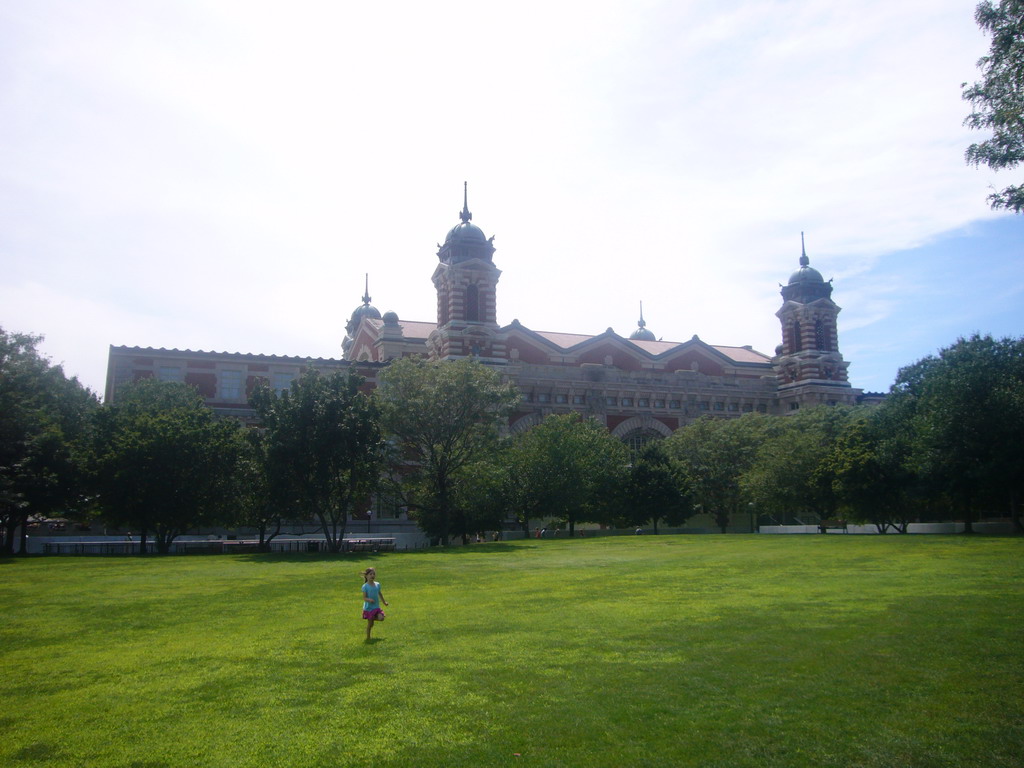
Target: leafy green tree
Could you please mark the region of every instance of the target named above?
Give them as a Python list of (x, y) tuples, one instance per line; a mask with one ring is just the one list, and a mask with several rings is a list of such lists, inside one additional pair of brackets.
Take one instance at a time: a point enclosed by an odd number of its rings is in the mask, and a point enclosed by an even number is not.
[(269, 440), (264, 430), (254, 429), (247, 432), (245, 446), (235, 478), (238, 507), (237, 524), (256, 529), (258, 536), (258, 547), (260, 551), (269, 551), (272, 540), (281, 533), (285, 511), (295, 512), (291, 508), (291, 499), (286, 490), (286, 485), (272, 476), (280, 467), (269, 460)]
[(85, 502), (84, 447), (92, 413), (98, 406), (97, 397), (73, 378), (67, 378), (61, 367), (52, 365), (37, 349), (42, 337), (5, 331), (0, 327), (0, 535), (3, 553), (13, 554), (16, 532), (21, 531), (19, 550), (24, 553), (28, 517), (32, 514), (47, 516), (81, 510)]
[(520, 399), (515, 387), (502, 382), (498, 372), (472, 359), (453, 361), (427, 361), (417, 358), (404, 358), (391, 363), (381, 374), (376, 396), (385, 429), (392, 442), (395, 486), (426, 533), (447, 545), (452, 534), (467, 530), (457, 503), (462, 484), (474, 482), (473, 475), (465, 469), (496, 451), (500, 426)]
[(521, 445), (521, 438), (504, 440), (490, 461), (497, 469), (494, 476), (498, 485), (493, 489), (507, 519), (515, 519), (525, 536), (529, 539), (531, 519), (543, 517), (546, 513), (542, 508), (544, 501), (540, 494), (535, 493), (527, 468), (527, 461)]
[(665, 440), (665, 448), (671, 458), (676, 461), (688, 483), (695, 504), (712, 516), (723, 533), (727, 532), (730, 521), (744, 509), (744, 496), (740, 480), (753, 464), (766, 434), (777, 422), (771, 417), (759, 414), (746, 414), (738, 419), (724, 420), (706, 416), (679, 430)]
[(689, 485), (682, 470), (670, 459), (662, 441), (658, 440), (647, 444), (637, 455), (628, 472), (621, 495), (621, 509), (625, 520), (629, 525), (642, 526), (649, 522), (653, 525), (654, 534), (658, 534), (658, 522), (663, 521), (669, 525), (681, 525), (694, 513), (693, 500), (689, 492)]
[(894, 408), (880, 407), (854, 409), (828, 457), (825, 469), (830, 474), (839, 507), (846, 519), (856, 522), (873, 524), (878, 532), (885, 535), (890, 529), (905, 534), (918, 502), (919, 492), (917, 476), (908, 468), (910, 442), (901, 422), (893, 418)]
[(510, 510), (508, 500), (504, 493), (509, 470), (492, 455), (483, 460), (469, 464), (459, 472), (454, 488), (452, 528), (449, 534), (463, 537), (464, 543), (474, 534), (486, 531), (501, 530)]
[(794, 414), (766, 422), (754, 460), (742, 475), (740, 484), (746, 498), (753, 503), (760, 514), (768, 514), (783, 522), (795, 515), (805, 520), (834, 518), (837, 506), (829, 460), (836, 442), (850, 418), (851, 411), (848, 407), (823, 405), (799, 410)]
[(1020, 530), (1019, 504), (1024, 477), (1024, 377), (1024, 340), (974, 335), (899, 371), (885, 407), (898, 409), (913, 437), (908, 464), (934, 496), (945, 495), (953, 502), (965, 521), (965, 531), (971, 532), (980, 510), (1008, 510)]
[(154, 535), (158, 552), (166, 553), (176, 537), (195, 527), (232, 522), (236, 504), (234, 479), (244, 447), (242, 428), (236, 420), (217, 418), (193, 388), (177, 383), (149, 380), (138, 381), (120, 390), (116, 403), (105, 405), (96, 413), (93, 454), (94, 483), (104, 518), (112, 524), (140, 532), (140, 554), (146, 554), (150, 532)]
[[(964, 83), (963, 98), (971, 104), (973, 111), (965, 120), (965, 125), (975, 129), (992, 131), (992, 137), (969, 147), (965, 154), (967, 162), (976, 166), (984, 163), (994, 170), (1016, 168), (1024, 159), (1024, 0), (985, 0), (976, 7), (975, 18), (980, 28), (992, 36), (990, 53), (979, 60), (978, 65), (982, 72), (982, 79), (969, 87)], [(1024, 209), (1024, 185), (1013, 185), (992, 193), (988, 199), (993, 209), (1008, 209), (1020, 214)]]
[(625, 481), (629, 459), (628, 450), (622, 442), (608, 433), (606, 428), (592, 419), (584, 419), (578, 413), (548, 415), (541, 423), (515, 436), (507, 456), (515, 481), (514, 497), (523, 515), (535, 517), (552, 517), (564, 522), (572, 536), (577, 522), (607, 521), (614, 511), (617, 492)]
[(261, 420), (265, 436), (267, 499), (277, 510), (317, 518), (330, 551), (340, 552), (349, 516), (354, 512), (363, 509), (377, 486), (383, 466), (384, 450), (379, 412), (375, 400), (360, 389), (365, 379), (351, 372), (325, 375), (310, 367), (279, 396), (265, 385), (257, 387), (250, 401)]

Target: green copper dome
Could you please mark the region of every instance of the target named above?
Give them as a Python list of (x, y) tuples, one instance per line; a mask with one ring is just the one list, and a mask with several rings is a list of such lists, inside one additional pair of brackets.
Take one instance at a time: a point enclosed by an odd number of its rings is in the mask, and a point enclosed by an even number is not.
[(803, 242), (803, 233), (801, 233), (802, 247), (802, 253), (799, 261), (800, 267), (790, 275), (788, 284), (782, 288), (782, 295), (785, 301), (794, 301), (805, 304), (823, 298), (830, 298), (832, 290), (831, 281), (825, 281), (820, 272), (809, 266), (809, 262)]
[(640, 306), (640, 317), (638, 321), (638, 326), (629, 337), (632, 340), (656, 341), (658, 339), (653, 332), (646, 328), (646, 323), (643, 317), (643, 307), (641, 301)]
[(446, 244), (453, 242), (467, 242), (486, 243), (486, 237), (481, 229), (468, 221), (464, 221), (451, 229), (447, 234), (445, 240)]
[(445, 238), (444, 244), (439, 246), (438, 254), (439, 258), (443, 263), (454, 264), (475, 259), (490, 261), (495, 250), (492, 243), (493, 237), (488, 239), (480, 228), (471, 223), (472, 215), (468, 208), (468, 194), (464, 183), (464, 206), (460, 214), (461, 223), (449, 230)]
[(800, 261), (800, 265), (799, 269), (793, 272), (788, 281), (791, 286), (798, 283), (823, 283), (825, 282), (821, 274), (815, 269), (809, 266), (809, 260), (806, 255), (802, 255)]

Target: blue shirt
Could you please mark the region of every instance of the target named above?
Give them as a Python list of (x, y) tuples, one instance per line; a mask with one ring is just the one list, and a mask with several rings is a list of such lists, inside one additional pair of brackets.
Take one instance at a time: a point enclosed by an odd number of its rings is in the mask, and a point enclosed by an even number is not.
[[(380, 595), (382, 584), (375, 582), (373, 583), (367, 582), (362, 587), (362, 591), (364, 595), (364, 599), (363, 610), (366, 611), (375, 609), (381, 607), (380, 602)], [(374, 602), (370, 602), (371, 598)]]

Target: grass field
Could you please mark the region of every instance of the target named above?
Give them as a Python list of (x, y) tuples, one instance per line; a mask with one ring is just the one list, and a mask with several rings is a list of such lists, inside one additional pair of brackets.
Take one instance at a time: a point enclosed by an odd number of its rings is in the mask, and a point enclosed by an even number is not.
[[(618, 766), (1024, 766), (1024, 538), (710, 535), (495, 543), (459, 550), (373, 556), (185, 556), (165, 558), (37, 558), (0, 561), (0, 766), (169, 766)], [(392, 607), (371, 644), (364, 643), (359, 570), (373, 562)]]

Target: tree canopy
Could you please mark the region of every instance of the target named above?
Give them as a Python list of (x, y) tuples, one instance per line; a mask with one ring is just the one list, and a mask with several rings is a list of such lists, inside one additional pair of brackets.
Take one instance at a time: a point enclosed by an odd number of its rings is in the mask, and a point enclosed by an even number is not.
[(90, 424), (90, 416), (99, 404), (94, 394), (73, 378), (67, 378), (60, 366), (52, 365), (37, 349), (43, 337), (6, 331), (0, 328), (0, 530), (3, 552), (13, 553), (16, 531), (22, 531), (22, 547), (29, 515), (51, 516), (68, 512), (84, 502), (84, 443)]
[(111, 523), (139, 531), (141, 555), (146, 553), (148, 535), (153, 532), (159, 552), (167, 552), (174, 538), (197, 526), (230, 523), (235, 510), (234, 480), (244, 445), (241, 424), (233, 419), (218, 419), (195, 390), (183, 384), (147, 379), (130, 384), (119, 391), (116, 403), (104, 405), (96, 415), (93, 455), (94, 481), (103, 515)]
[(395, 485), (425, 531), (447, 546), (450, 535), (468, 532), (466, 522), (459, 518), (458, 485), (472, 481), (472, 474), (463, 471), (470, 465), (480, 461), (496, 449), (500, 426), (519, 400), (516, 387), (503, 382), (497, 372), (472, 359), (453, 361), (428, 361), (417, 358), (405, 358), (393, 361), (380, 375), (380, 385), (376, 392), (386, 432), (392, 440), (395, 451), (393, 461)]
[(742, 477), (741, 486), (759, 514), (767, 514), (782, 522), (795, 517), (802, 519), (832, 518), (838, 507), (829, 459), (835, 443), (849, 422), (851, 411), (847, 406), (821, 406), (802, 409), (781, 419), (771, 419), (760, 432), (760, 443), (752, 464)]
[(510, 484), (520, 520), (532, 517), (551, 517), (565, 522), (571, 535), (577, 522), (606, 522), (614, 510), (617, 491), (625, 480), (629, 457), (627, 448), (621, 441), (609, 434), (606, 428), (592, 419), (582, 417), (577, 413), (549, 415), (539, 424), (515, 436), (506, 456), (510, 473)]
[(689, 484), (680, 466), (670, 459), (663, 440), (656, 440), (649, 443), (638, 452), (628, 471), (623, 488), (620, 515), (628, 525), (644, 526), (649, 521), (657, 534), (659, 520), (671, 525), (680, 525), (694, 514), (694, 503), (690, 493)]
[[(311, 367), (278, 396), (264, 384), (257, 388), (251, 399), (265, 432), (265, 445), (261, 446), (268, 500), (279, 512), (286, 510), (300, 516), (313, 516), (320, 522), (329, 550), (340, 551), (349, 516), (358, 509), (365, 509), (378, 484), (384, 453), (377, 403), (361, 389), (365, 379), (351, 372), (324, 375)], [(264, 507), (258, 514), (264, 518), (275, 514)]]
[(779, 423), (774, 417), (751, 413), (736, 419), (724, 420), (706, 416), (679, 430), (665, 440), (665, 448), (668, 454), (678, 465), (687, 482), (694, 501), (704, 513), (711, 515), (722, 532), (726, 532), (732, 518), (749, 502), (742, 489), (741, 478), (754, 464), (760, 447), (768, 431)]
[[(975, 129), (992, 131), (992, 138), (970, 145), (965, 154), (967, 162), (976, 166), (984, 164), (995, 170), (1016, 168), (1024, 159), (1024, 0), (985, 0), (976, 7), (975, 18), (980, 28), (991, 35), (991, 51), (977, 62), (983, 78), (969, 86), (964, 82), (963, 98), (970, 103), (973, 110), (965, 120), (965, 125)], [(1011, 185), (988, 196), (993, 209), (1007, 209), (1020, 214), (1024, 210), (1024, 185)]]
[(837, 436), (821, 467), (831, 478), (839, 512), (843, 518), (852, 522), (873, 524), (880, 534), (892, 529), (905, 534), (911, 517), (922, 510), (920, 504), (922, 497), (919, 480), (908, 464), (910, 445), (909, 434), (898, 415), (899, 407), (891, 403), (886, 406), (875, 408), (856, 408), (851, 411), (842, 431)]
[(1024, 385), (1024, 340), (974, 335), (900, 370), (885, 407), (898, 413), (900, 425), (911, 434), (907, 465), (934, 495), (944, 494), (963, 515), (968, 532), (981, 509), (1008, 509), (1020, 528), (1019, 502), (1024, 482)]

